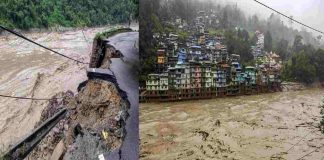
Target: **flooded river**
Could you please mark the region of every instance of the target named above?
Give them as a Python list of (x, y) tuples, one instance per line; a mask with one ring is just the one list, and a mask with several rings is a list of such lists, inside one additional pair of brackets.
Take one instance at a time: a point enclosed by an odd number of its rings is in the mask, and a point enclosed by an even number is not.
[(152, 160), (159, 159), (171, 160), (172, 159), (235, 159), (239, 160), (264, 159), (297, 159), (314, 150), (317, 150), (304, 158), (307, 159), (319, 159), (324, 158), (324, 148), (316, 149), (324, 145), (324, 136), (316, 127), (320, 120), (320, 110), (319, 106), (322, 99), (324, 99), (324, 89), (309, 89), (301, 91), (280, 92), (267, 94), (225, 98), (169, 103), (156, 103), (140, 104), (140, 155), (142, 159)]

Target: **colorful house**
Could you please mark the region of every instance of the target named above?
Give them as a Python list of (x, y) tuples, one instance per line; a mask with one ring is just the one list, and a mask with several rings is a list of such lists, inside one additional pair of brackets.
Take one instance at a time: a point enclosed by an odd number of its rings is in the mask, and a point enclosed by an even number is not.
[(199, 88), (203, 87), (201, 85), (201, 80), (202, 74), (201, 76), (202, 71), (201, 64), (197, 62), (191, 61), (190, 64), (190, 69), (191, 73), (190, 71), (191, 78), (190, 82), (191, 84), (191, 88)]
[(203, 62), (201, 66), (202, 70), (201, 78), (202, 82), (202, 87), (204, 88), (208, 88), (212, 87), (212, 82), (211, 67), (211, 63), (210, 61), (207, 61)]
[(151, 91), (156, 91), (160, 89), (159, 86), (159, 74), (149, 74), (147, 79), (146, 82), (146, 90)]
[(255, 67), (249, 66), (248, 65), (245, 69), (245, 73), (246, 77), (245, 80), (246, 78), (246, 85), (252, 85), (250, 84), (255, 85), (256, 83), (256, 72)]

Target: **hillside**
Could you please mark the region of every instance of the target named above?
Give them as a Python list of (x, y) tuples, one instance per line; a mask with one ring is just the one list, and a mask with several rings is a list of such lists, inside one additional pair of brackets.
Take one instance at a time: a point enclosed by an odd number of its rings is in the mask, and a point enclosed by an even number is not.
[(133, 19), (138, 17), (138, 0), (124, 0), (122, 1), (108, 0), (40, 0), (32, 1), (30, 0), (4, 0), (0, 2), (0, 24), (12, 28), (27, 30), (31, 28), (46, 28), (58, 26), (69, 27), (97, 26), (116, 23), (124, 23), (129, 21), (130, 17)]

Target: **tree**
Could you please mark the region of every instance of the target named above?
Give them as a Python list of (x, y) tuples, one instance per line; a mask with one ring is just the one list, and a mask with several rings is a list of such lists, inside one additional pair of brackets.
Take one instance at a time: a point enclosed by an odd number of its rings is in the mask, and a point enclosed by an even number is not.
[(314, 64), (316, 69), (316, 73), (318, 77), (320, 82), (324, 82), (324, 62), (323, 64), (324, 60), (324, 50), (320, 49), (318, 49), (315, 54), (314, 57)]
[(294, 54), (290, 60), (289, 62), (284, 65), (284, 69), (282, 73), (285, 80), (295, 80), (306, 84), (310, 84), (314, 82), (316, 77), (316, 69), (314, 65), (310, 63), (310, 56), (308, 55), (303, 51), (298, 54)]
[(265, 50), (269, 52), (272, 51), (272, 39), (271, 35), (269, 31), (267, 31), (264, 38), (264, 46)]
[(243, 29), (242, 34), (242, 39), (246, 42), (250, 41), (249, 40), (249, 34), (247, 30)]
[(289, 42), (287, 40), (283, 39), (282, 39), (277, 43), (276, 47), (276, 51), (283, 60), (287, 60), (286, 59), (288, 55), (288, 48)]
[[(237, 33), (236, 36), (233, 30), (227, 30), (225, 33), (226, 45), (227, 45), (228, 53), (231, 54), (236, 54), (240, 55), (240, 61), (243, 63), (247, 63), (253, 60), (253, 56), (250, 52), (250, 47), (249, 40), (245, 41), (246, 40), (244, 39), (248, 37), (243, 36), (243, 33), (240, 38)], [(242, 33), (244, 32), (245, 31), (241, 32)]]
[(35, 1), (27, 0), (6, 0), (0, 2), (0, 20), (1, 24), (11, 28), (17, 28), (27, 30), (31, 28), (45, 28), (58, 26), (69, 27), (73, 27), (94, 26), (117, 23), (123, 23), (129, 20), (130, 15), (135, 15), (135, 18), (138, 17), (138, 8), (139, 0), (122, 0), (118, 1), (112, 0), (84, 0), (80, 1), (76, 0), (33, 0)]
[(227, 10), (224, 10), (222, 14), (221, 22), (219, 23), (221, 23), (221, 27), (224, 28), (228, 28), (229, 23), (228, 20), (228, 15)]
[(303, 44), (302, 40), (303, 40), (302, 36), (298, 35), (296, 35), (294, 40), (293, 47), (294, 52), (298, 53), (302, 50)]

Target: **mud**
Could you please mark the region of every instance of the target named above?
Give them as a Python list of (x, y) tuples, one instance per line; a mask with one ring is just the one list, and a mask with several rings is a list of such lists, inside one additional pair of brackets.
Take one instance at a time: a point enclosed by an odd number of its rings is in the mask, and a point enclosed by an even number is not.
[[(227, 98), (208, 100), (167, 103), (152, 103), (140, 105), (140, 157), (145, 160), (162, 159), (230, 159), (245, 160), (256, 159), (260, 160), (265, 159), (297, 159), (306, 154), (324, 145), (324, 137), (317, 127), (320, 120), (320, 103), (324, 96), (324, 90), (320, 89), (308, 89), (300, 91), (292, 91), (258, 95)], [(305, 159), (322, 159), (324, 154), (324, 149), (322, 148), (305, 157)]]

